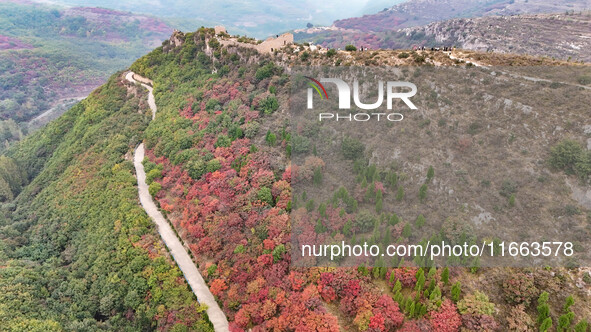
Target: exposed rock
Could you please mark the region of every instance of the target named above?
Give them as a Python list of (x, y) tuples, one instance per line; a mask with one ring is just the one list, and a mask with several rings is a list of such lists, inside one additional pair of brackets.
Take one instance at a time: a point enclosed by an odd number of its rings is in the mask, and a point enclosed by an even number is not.
[(175, 29), (169, 40), (170, 40), (170, 44), (174, 46), (175, 47), (181, 46), (184, 42), (184, 34), (180, 31)]

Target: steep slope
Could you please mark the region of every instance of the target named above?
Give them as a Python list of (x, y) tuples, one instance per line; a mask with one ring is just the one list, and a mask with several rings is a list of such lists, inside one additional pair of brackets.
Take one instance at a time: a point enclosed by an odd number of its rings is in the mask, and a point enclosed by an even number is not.
[(535, 15), (525, 15), (501, 17), (495, 16), (471, 19), (457, 19), (430, 24), (424, 27), (408, 28), (394, 32), (381, 34), (382, 47), (393, 48), (403, 46), (407, 48), (424, 45), (428, 47), (445, 45), (479, 51), (493, 51), (499, 53), (513, 53), (543, 56), (587, 62), (591, 62), (591, 52), (586, 51), (591, 48), (591, 12), (569, 14)]
[[(557, 3), (543, 0), (537, 1), (447, 1), (415, 0), (402, 3), (377, 14), (337, 21), (331, 27), (296, 30), (295, 39), (301, 42), (311, 42), (330, 48), (343, 48), (348, 44), (376, 49), (380, 48), (391, 49), (410, 48), (418, 46), (451, 46), (482, 51), (491, 50), (502, 52), (549, 56), (564, 59), (571, 57), (575, 59), (586, 60), (588, 52), (584, 51), (588, 41), (590, 3), (586, 1), (576, 1), (565, 3)], [(552, 13), (555, 15), (527, 15), (526, 14)]]
[[(162, 46), (136, 62), (131, 69), (154, 81), (154, 92), (160, 115), (146, 128), (146, 168), (150, 190), (181, 237), (188, 244), (210, 289), (227, 315), (232, 329), (352, 331), (381, 330), (431, 330), (447, 327), (450, 331), (478, 329), (539, 328), (534, 312), (538, 297), (546, 290), (552, 295), (546, 305), (556, 323), (569, 294), (574, 298), (572, 325), (589, 316), (589, 280), (584, 269), (556, 267), (545, 269), (499, 268), (479, 269), (477, 260), (468, 262), (470, 268), (436, 269), (419, 260), (401, 259), (409, 265), (401, 269), (358, 264), (348, 268), (324, 267), (300, 268), (293, 266), (294, 240), (341, 241), (343, 232), (356, 232), (357, 243), (420, 242), (433, 230), (433, 240), (468, 238), (481, 241), (475, 233), (456, 230), (473, 222), (475, 215), (490, 211), (498, 223), (490, 222), (487, 227), (505, 230), (496, 237), (521, 235), (523, 226), (510, 220), (540, 220), (548, 230), (562, 229), (586, 247), (583, 234), (590, 233), (586, 207), (578, 203), (566, 188), (564, 173), (551, 171), (545, 162), (553, 145), (572, 136), (582, 160), (587, 160), (579, 145), (585, 140), (585, 110), (568, 106), (574, 92), (589, 97), (576, 81), (588, 73), (588, 67), (532, 57), (486, 53), (377, 51), (323, 53), (301, 46), (288, 46), (272, 54), (258, 54), (254, 50), (231, 45), (224, 47), (212, 29), (201, 29), (195, 33), (177, 34)], [(342, 147), (346, 140), (307, 122), (289, 124), (289, 90), (297, 79), (289, 80), (287, 72), (299, 66), (324, 66), (339, 68), (394, 66), (409, 67), (425, 65), (424, 74), (439, 66), (448, 66), (460, 72), (440, 85), (426, 79), (420, 86), (421, 111), (405, 115), (405, 123), (382, 130), (399, 138), (392, 163), (369, 163), (371, 153), (381, 145), (395, 149), (384, 141), (363, 142), (369, 152), (354, 163), (326, 150), (319, 145)], [(529, 80), (520, 67), (566, 66), (568, 74), (563, 83)], [(336, 198), (326, 202), (317, 197), (293, 191), (293, 176), (299, 174), (320, 180), (320, 188)], [(358, 218), (355, 209), (346, 210), (343, 201), (354, 199), (361, 209), (374, 211), (378, 205), (369, 188), (386, 188), (383, 194), (384, 214)], [(542, 118), (533, 118), (528, 102), (555, 100), (565, 103)], [(327, 171), (329, 163), (344, 167), (338, 170), (351, 188), (342, 192)], [(417, 195), (430, 164), (435, 166), (435, 182), (426, 187), (426, 199)], [(310, 161), (296, 166), (289, 156), (295, 150), (307, 152)], [(491, 97), (500, 113), (487, 112), (477, 104)], [(506, 95), (515, 90), (504, 87), (505, 80), (524, 87), (524, 95)], [(485, 69), (483, 65), (514, 66), (503, 70), (516, 72), (515, 76)], [(588, 161), (579, 164), (581, 177), (586, 178)], [(294, 230), (294, 220), (305, 220), (305, 228)], [(457, 100), (447, 96), (451, 90), (460, 92)], [(544, 132), (535, 139), (528, 130)], [(584, 249), (576, 256), (585, 260)], [(555, 126), (570, 129), (554, 131)]]
[[(129, 66), (132, 61), (158, 45), (169, 35), (172, 29), (162, 21), (151, 17), (97, 8), (65, 8), (46, 5), (8, 1), (0, 3), (0, 49), (0, 124), (0, 138), (2, 143), (18, 140), (21, 136), (19, 129), (26, 133), (28, 128), (26, 123), (47, 110), (51, 110), (35, 121), (35, 128), (60, 115), (66, 108), (54, 107), (65, 103), (69, 106), (68, 100), (86, 96), (94, 89), (106, 81), (109, 76), (117, 70)], [(10, 125), (8, 119), (13, 120), (21, 126)]]
[(531, 13), (562, 13), (566, 11), (579, 11), (589, 9), (590, 3), (586, 0), (561, 2), (542, 0), (445, 0), (412, 0), (397, 5), (373, 15), (368, 15), (358, 18), (352, 18), (335, 21), (334, 26), (345, 29), (352, 29), (367, 32), (371, 31), (375, 32), (389, 30), (395, 28), (424, 25), (433, 22), (462, 17), (468, 18), (495, 15), (511, 15)]
[[(133, 148), (143, 140), (146, 157), (143, 162), (148, 190), (188, 247), (211, 292), (227, 316), (231, 330), (336, 331), (531, 330), (556, 322), (585, 332), (590, 312), (591, 277), (588, 269), (577, 266), (588, 261), (591, 210), (570, 189), (586, 190), (591, 172), (591, 154), (583, 146), (591, 132), (586, 109), (591, 94), (578, 80), (589, 75), (589, 66), (548, 59), (491, 53), (423, 51), (319, 52), (302, 45), (288, 45), (269, 54), (235, 44), (224, 45), (213, 29), (202, 28), (193, 33), (176, 33), (161, 46), (136, 61), (130, 69), (153, 81), (158, 114), (152, 121), (144, 93), (118, 75), (56, 121), (8, 151), (3, 163), (13, 176), (15, 166), (26, 173), (11, 177), (13, 200), (3, 205), (0, 250), (1, 295), (0, 316), (14, 330), (41, 324), (45, 330), (85, 330), (212, 329), (178, 271), (163, 251), (153, 226), (139, 204), (131, 159)], [(417, 110), (404, 113), (404, 123), (358, 127), (348, 136), (310, 120), (290, 122), (294, 100), (291, 89), (299, 86), (298, 69), (302, 67), (314, 70), (372, 70), (394, 65), (393, 70), (411, 77), (418, 87)], [(350, 235), (352, 243), (421, 243), (444, 240), (459, 243), (513, 241), (543, 230), (575, 242), (574, 256), (551, 266), (480, 268), (479, 258), (449, 257), (453, 269), (433, 267), (428, 259), (403, 255), (373, 262), (338, 257), (348, 268), (311, 257), (312, 267), (298, 267), (294, 259), (301, 241), (320, 244), (338, 242)], [(544, 76), (543, 68), (559, 69), (557, 78)], [(301, 193), (297, 183), (309, 184), (310, 191)], [(379, 156), (380, 147), (388, 152), (384, 161)], [(304, 163), (291, 157), (304, 153)]]
[[(150, 218), (154, 221), (158, 232), (188, 283), (200, 304), (207, 305), (207, 312), (215, 331), (224, 332), (228, 330), (228, 324), (227, 319), (216, 302), (190, 256), (187, 252), (183, 243), (178, 238), (175, 232), (161, 213), (151, 197), (148, 186), (146, 182), (146, 175), (143, 164), (145, 156), (145, 148), (143, 143), (140, 143), (134, 151), (133, 160), (137, 180), (139, 199), (142, 206)], [(157, 107), (154, 101), (153, 89), (150, 85), (144, 84), (140, 84), (148, 90), (148, 103), (152, 113), (152, 121), (155, 117), (157, 112)], [(125, 75), (126, 80), (133, 83), (138, 83), (134, 78), (137, 74), (130, 72)], [(138, 78), (144, 81), (148, 80), (144, 78)]]
[(9, 158), (25, 172), (28, 183), (15, 200), (3, 205), (0, 229), (0, 319), (3, 323), (2, 329), (10, 331), (81, 331), (108, 330), (112, 331), (187, 328), (200, 331), (212, 331), (204, 308), (199, 306), (180, 273), (168, 255), (147, 215), (139, 205), (131, 154), (150, 118), (144, 103), (145, 94), (131, 84), (122, 84), (122, 77), (115, 75), (105, 84), (58, 119), (21, 142), (7, 152)]

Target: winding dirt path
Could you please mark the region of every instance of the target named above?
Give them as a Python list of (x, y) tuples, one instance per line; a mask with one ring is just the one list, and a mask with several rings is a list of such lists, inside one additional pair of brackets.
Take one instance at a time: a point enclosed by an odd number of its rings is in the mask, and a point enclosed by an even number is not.
[[(134, 155), (134, 166), (136, 170), (140, 203), (146, 212), (157, 226), (157, 230), (172, 256), (176, 262), (200, 304), (208, 305), (207, 313), (213, 325), (216, 332), (224, 332), (229, 331), (228, 322), (226, 316), (220, 308), (214, 297), (185, 248), (166, 219), (164, 217), (157, 207), (149, 193), (144, 167), (142, 163), (145, 153), (144, 143), (141, 143), (136, 149)], [(147, 84), (141, 83), (149, 92), (148, 99), (148, 103), (152, 111), (152, 119), (154, 119), (157, 111), (153, 94), (153, 88)], [(133, 83), (139, 83), (133, 78), (134, 73), (130, 72), (124, 77), (129, 81)]]
[[(500, 71), (499, 72), (503, 74), (508, 75), (514, 78), (518, 78), (530, 81), (537, 82), (557, 83), (565, 85), (568, 85), (589, 90), (591, 89), (591, 87), (584, 85), (552, 80), (528, 76)], [(452, 52), (449, 52), (449, 58), (453, 60), (460, 60), (473, 65), (477, 67), (483, 68), (487, 70), (492, 70), (492, 66), (485, 65), (472, 61), (468, 60), (464, 58), (457, 57), (452, 54)]]

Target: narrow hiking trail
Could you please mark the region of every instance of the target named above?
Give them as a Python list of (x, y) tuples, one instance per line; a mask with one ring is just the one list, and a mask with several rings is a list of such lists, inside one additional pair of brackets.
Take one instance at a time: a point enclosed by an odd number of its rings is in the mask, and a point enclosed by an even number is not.
[[(136, 170), (140, 203), (146, 212), (157, 226), (157, 230), (168, 249), (184, 276), (200, 304), (208, 305), (207, 313), (213, 325), (216, 332), (222, 332), (229, 331), (228, 322), (226, 317), (213, 296), (190, 256), (170, 225), (159, 210), (153, 200), (148, 190), (145, 171), (142, 162), (145, 155), (145, 148), (143, 143), (139, 144), (134, 153), (134, 166)], [(149, 91), (148, 98), (148, 102), (149, 106), (152, 111), (152, 119), (154, 119), (156, 114), (157, 109), (153, 93), (153, 88), (146, 84), (142, 83), (140, 84)], [(133, 72), (129, 72), (125, 77), (129, 82), (136, 83), (140, 83), (135, 80)]]
[[(529, 81), (536, 82), (557, 83), (565, 85), (568, 85), (584, 89), (591, 90), (590, 86), (559, 81), (528, 76), (518, 74), (510, 73), (503, 71), (498, 71), (501, 73), (510, 77), (523, 79)], [(463, 57), (458, 57), (454, 55), (453, 56), (453, 52), (449, 52), (448, 56), (452, 60), (456, 60), (463, 61), (468, 64), (470, 64), (476, 67), (483, 68), (490, 71), (494, 74), (493, 67), (495, 66), (485, 65), (481, 64), (467, 59)], [(501, 67), (500, 65), (496, 67)]]

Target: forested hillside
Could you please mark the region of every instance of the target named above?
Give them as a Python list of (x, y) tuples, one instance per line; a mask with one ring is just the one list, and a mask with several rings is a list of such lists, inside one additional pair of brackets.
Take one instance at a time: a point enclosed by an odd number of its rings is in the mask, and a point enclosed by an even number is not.
[(10, 149), (0, 160), (0, 180), (7, 179), (10, 191), (2, 188), (3, 205), (0, 220), (0, 331), (93, 331), (100, 330), (123, 331), (143, 331), (156, 329), (182, 331), (188, 327), (192, 330), (204, 331), (212, 330), (203, 309), (199, 306), (181, 274), (169, 257), (150, 221), (138, 203), (136, 183), (130, 153), (138, 142), (150, 118), (138, 106), (145, 93), (122, 83), (120, 75), (114, 75), (107, 83), (55, 121)]
[[(405, 66), (439, 63), (470, 68), (440, 52), (421, 53), (391, 52), (294, 52), (297, 46), (289, 46), (271, 55), (261, 55), (251, 49), (232, 46), (223, 47), (211, 29), (201, 29), (195, 33), (177, 34), (174, 42), (169, 42), (137, 61), (130, 69), (153, 80), (159, 113), (146, 130), (147, 159), (145, 163), (151, 192), (190, 248), (201, 271), (228, 317), (233, 332), (257, 328), (268, 330), (335, 331), (341, 329), (353, 331), (428, 330), (439, 331), (513, 329), (522, 331), (561, 324), (586, 332), (589, 298), (570, 279), (584, 275), (585, 270), (556, 268), (546, 269), (479, 268), (477, 262), (471, 262), (470, 268), (433, 268), (420, 261), (398, 268), (359, 265), (354, 268), (295, 268), (292, 264), (292, 236), (310, 241), (338, 241), (341, 233), (356, 233), (358, 241), (382, 242), (420, 240), (421, 228), (428, 224), (442, 230), (436, 239), (466, 239), (473, 235), (461, 227), (469, 222), (468, 212), (454, 206), (456, 216), (442, 220), (437, 216), (418, 216), (417, 211), (437, 211), (447, 204), (436, 205), (446, 194), (434, 194), (426, 184), (423, 197), (413, 179), (422, 178), (414, 166), (401, 166), (419, 157), (407, 154), (396, 169), (384, 170), (369, 164), (361, 149), (355, 148), (355, 192), (338, 189), (330, 202), (315, 201), (302, 195), (294, 198), (292, 184), (295, 175), (329, 188), (335, 187), (322, 178), (326, 158), (313, 144), (326, 138), (316, 126), (305, 123), (292, 127), (288, 119), (289, 67), (297, 65), (377, 65), (389, 63)], [(424, 118), (425, 114), (413, 113), (398, 133), (411, 142), (411, 151), (428, 157), (431, 144), (415, 138), (436, 139), (443, 145), (452, 146), (454, 155), (465, 154), (478, 132), (487, 132), (483, 124), (470, 124), (476, 113), (454, 114), (454, 120)], [(483, 181), (461, 191), (472, 197), (484, 187), (491, 204), (500, 204), (495, 213), (512, 214), (506, 201), (518, 186), (521, 198), (534, 191), (513, 182)], [(435, 168), (442, 178), (464, 187), (468, 176), (479, 176), (463, 170), (471, 158), (458, 157), (457, 171)], [(479, 61), (538, 63), (538, 59), (482, 56)], [(289, 156), (296, 149), (309, 155), (304, 164), (294, 165)], [(432, 107), (446, 101), (431, 91), (423, 94)], [(292, 235), (294, 218), (307, 220), (306, 227)], [(551, 177), (544, 170), (542, 181), (564, 181), (559, 174)], [(344, 140), (340, 144), (346, 157), (348, 147), (361, 144)], [(565, 218), (584, 222), (585, 215), (580, 211)], [(357, 204), (377, 210), (377, 214), (356, 211)], [(383, 199), (391, 209), (383, 214), (377, 202)], [(582, 288), (589, 289), (589, 277), (585, 277)], [(560, 199), (571, 202), (565, 193)], [(525, 134), (513, 133), (525, 140)]]
[[(0, 5), (0, 145), (17, 140), (28, 131), (27, 122), (44, 112), (75, 97), (84, 97), (101, 84), (115, 71), (128, 66), (136, 59), (159, 44), (168, 36), (172, 29), (162, 21), (151, 17), (97, 8), (69, 8), (21, 2), (3, 1)], [(48, 114), (38, 121), (44, 123), (60, 114), (64, 110), (54, 109), (54, 114)]]
[[(193, 33), (179, 33), (131, 65), (131, 70), (152, 80), (158, 112), (153, 121), (145, 104), (145, 91), (123, 81), (121, 72), (57, 120), (10, 149), (0, 161), (2, 211), (0, 233), (0, 319), (11, 330), (187, 330), (206, 331), (212, 328), (168, 256), (138, 201), (130, 154), (142, 139), (146, 147), (145, 169), (149, 190), (192, 253), (198, 267), (228, 319), (232, 331), (263, 330), (286, 331), (458, 331), (588, 329), (591, 275), (573, 258), (566, 267), (526, 268), (481, 268), (477, 259), (453, 268), (436, 268), (424, 260), (395, 256), (396, 265), (358, 263), (351, 267), (294, 267), (294, 240), (321, 243), (344, 240), (343, 234), (351, 235), (356, 243), (419, 243), (428, 230), (435, 230), (432, 239), (458, 242), (479, 240), (471, 229), (474, 213), (490, 210), (499, 221), (488, 228), (513, 218), (533, 216), (547, 225), (579, 235), (575, 258), (584, 258), (591, 223), (590, 210), (572, 198), (567, 180), (581, 187), (589, 182), (591, 155), (581, 146), (588, 134), (584, 110), (570, 106), (588, 96), (575, 80), (589, 68), (546, 59), (463, 52), (454, 53), (459, 59), (442, 52), (375, 51), (318, 52), (301, 45), (289, 45), (270, 54), (259, 54), (255, 49), (223, 45), (212, 29), (203, 28)], [(371, 152), (384, 141), (365, 142), (360, 138), (338, 137), (313, 122), (289, 123), (290, 73), (295, 65), (343, 67), (397, 65), (401, 70), (428, 73), (435, 65), (454, 67), (461, 74), (445, 82), (457, 88), (462, 105), (502, 98), (506, 82), (519, 82), (526, 93), (498, 103), (499, 115), (476, 107), (451, 111), (446, 86), (420, 85), (423, 110), (409, 113), (402, 124), (387, 129), (405, 141), (396, 161), (383, 166), (372, 162)], [(473, 64), (562, 65), (576, 73), (558, 84), (526, 80), (499, 72), (494, 74)], [(565, 104), (543, 119), (522, 104), (530, 95), (534, 101), (558, 98)], [(342, 162), (352, 190), (336, 186), (326, 171), (335, 160)], [(312, 187), (331, 192), (326, 202), (293, 190), (295, 181), (307, 181)], [(317, 143), (328, 141), (337, 151), (328, 155)], [(297, 164), (289, 158), (296, 152), (306, 154), (305, 162)], [(532, 138), (530, 130), (545, 132), (543, 138)], [(293, 221), (304, 221), (304, 228), (294, 229)], [(510, 167), (502, 167), (504, 158), (511, 158)]]

